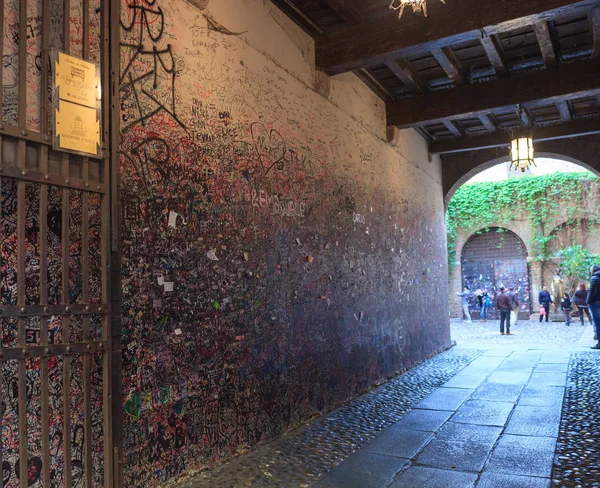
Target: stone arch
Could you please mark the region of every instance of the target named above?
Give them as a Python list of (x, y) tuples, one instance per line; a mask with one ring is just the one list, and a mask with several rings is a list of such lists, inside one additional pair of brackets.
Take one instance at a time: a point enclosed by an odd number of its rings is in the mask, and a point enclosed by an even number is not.
[[(509, 161), (509, 154), (506, 147), (495, 148), (441, 155), (442, 163), (442, 174), (444, 198), (446, 208), (455, 191), (463, 184), (478, 173), (495, 165)], [(582, 137), (535, 142), (536, 156), (557, 159), (574, 163), (586, 169), (600, 177), (600, 135), (592, 135)]]
[[(473, 168), (458, 179), (446, 193), (444, 200), (446, 209), (450, 201), (457, 190), (465, 183), (478, 174), (497, 165), (509, 162), (510, 160), (509, 156), (505, 155), (485, 162)], [(600, 178), (600, 171), (589, 165), (571, 157), (559, 154), (549, 153), (545, 153), (536, 152), (536, 157), (560, 160), (576, 164), (595, 174)]]

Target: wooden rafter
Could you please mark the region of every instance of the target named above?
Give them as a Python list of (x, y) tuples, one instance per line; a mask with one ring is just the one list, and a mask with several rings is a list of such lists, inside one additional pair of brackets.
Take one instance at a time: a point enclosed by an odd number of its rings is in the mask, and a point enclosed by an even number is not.
[(483, 47), (492, 66), (496, 72), (497, 76), (507, 76), (507, 71), (506, 67), (499, 50), (496, 44), (494, 37), (484, 34), (481, 40), (482, 47)]
[(483, 113), (478, 115), (479, 120), (480, 120), (486, 129), (489, 133), (493, 133), (496, 132), (497, 128), (495, 124), (489, 115)]
[(559, 111), (560, 115), (560, 118), (562, 122), (568, 122), (572, 120), (571, 112), (569, 106), (569, 102), (566, 100), (562, 100), (558, 102), (557, 103), (557, 107)]
[(489, 82), (460, 86), (454, 89), (431, 92), (405, 100), (397, 100), (389, 103), (387, 107), (388, 125), (395, 125), (402, 128), (440, 121), (444, 119), (478, 115), (480, 113), (503, 107), (511, 107), (539, 100), (548, 100), (548, 103), (555, 103), (563, 99), (596, 94), (600, 91), (598, 80), (600, 76), (600, 58), (590, 60), (570, 65), (516, 76), (497, 79)]
[(465, 74), (460, 62), (454, 51), (449, 47), (444, 48), (436, 48), (432, 50), (432, 54), (445, 73), (456, 86), (465, 84)]
[(557, 64), (556, 54), (549, 27), (547, 21), (542, 21), (533, 26), (540, 48), (546, 68), (554, 68)]
[(354, 74), (360, 79), (383, 100), (387, 102), (392, 101), (392, 94), (366, 69), (354, 70)]
[[(469, 138), (465, 137), (449, 141), (441, 141), (430, 143), (430, 152), (445, 154), (478, 150), (491, 148), (508, 146), (510, 142), (510, 136), (504, 131), (499, 131), (494, 134)], [(533, 133), (534, 141), (538, 142), (563, 138), (578, 137), (596, 134), (600, 134), (600, 120), (596, 118), (580, 121), (576, 121), (564, 124), (538, 128)]]
[(392, 59), (427, 53), (434, 49), (469, 40), (480, 39), (482, 29), (489, 35), (494, 35), (555, 18), (556, 16), (586, 10), (597, 5), (597, 0), (462, 0), (453, 3), (430, 2), (428, 17), (408, 16), (399, 21), (395, 15), (379, 16), (367, 19), (361, 24), (328, 34), (316, 39), (316, 60), (318, 68), (329, 74), (334, 74), (380, 64)]
[(389, 60), (386, 64), (389, 69), (410, 89), (418, 93), (423, 93), (425, 88), (423, 83), (419, 78), (414, 70), (408, 61), (400, 59), (401, 60)]
[(596, 57), (600, 56), (600, 7), (592, 9), (591, 18), (591, 25), (593, 33), (594, 51), (594, 56)]
[(460, 137), (464, 134), (462, 132), (456, 124), (456, 123), (450, 120), (444, 120), (443, 122), (447, 129), (456, 137)]

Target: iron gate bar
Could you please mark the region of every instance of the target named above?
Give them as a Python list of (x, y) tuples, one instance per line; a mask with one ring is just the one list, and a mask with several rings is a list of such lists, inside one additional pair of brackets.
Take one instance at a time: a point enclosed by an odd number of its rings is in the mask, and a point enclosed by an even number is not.
[[(31, 170), (30, 169), (24, 170), (18, 167), (7, 166), (9, 167), (0, 166), (0, 176), (4, 176), (36, 183), (48, 184), (64, 188), (71, 188), (93, 193), (105, 193), (106, 186), (102, 183), (95, 183), (78, 178), (71, 178), (46, 172)], [(67, 165), (69, 160), (67, 157)], [(21, 138), (18, 138), (20, 143)]]
[(101, 305), (81, 304), (70, 304), (66, 305), (47, 305), (3, 306), (0, 310), (0, 317), (41, 316), (64, 315), (93, 315), (104, 314), (106, 311), (106, 307)]
[(94, 352), (102, 352), (108, 349), (106, 341), (95, 341), (89, 342), (66, 343), (50, 345), (29, 346), (6, 348), (0, 349), (0, 358), (3, 361), (18, 360), (25, 358), (32, 358), (56, 356), (66, 355), (83, 354)]

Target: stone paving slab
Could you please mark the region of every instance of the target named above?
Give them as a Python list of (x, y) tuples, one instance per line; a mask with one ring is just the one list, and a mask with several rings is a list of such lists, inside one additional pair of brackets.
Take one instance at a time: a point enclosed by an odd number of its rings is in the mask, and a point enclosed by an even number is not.
[(531, 477), (496, 473), (484, 472), (478, 482), (477, 488), (550, 488), (551, 482), (549, 478), (537, 478)]
[(493, 402), (482, 400), (470, 400), (460, 407), (452, 419), (455, 422), (482, 425), (503, 427), (506, 423), (508, 418), (514, 407), (514, 403), (504, 402)]
[(456, 423), (451, 420), (445, 424), (438, 432), (436, 438), (440, 440), (461, 442), (464, 441), (471, 441), (492, 446), (493, 446), (502, 432), (502, 428), (498, 427), (464, 424)]
[(446, 388), (457, 388), (472, 389), (476, 388), (485, 380), (485, 376), (481, 377), (483, 376), (479, 375), (463, 375), (454, 377), (447, 382), (442, 386)]
[(467, 473), (417, 466), (413, 466), (398, 475), (388, 488), (422, 488), (426, 487), (437, 488), (471, 488), (475, 486), (477, 475), (473, 473)]
[(561, 407), (560, 403), (556, 403), (550, 406), (527, 406), (517, 405), (506, 428), (505, 433), (528, 436), (551, 437), (557, 439), (559, 432), (559, 427), (561, 415)]
[(536, 372), (531, 375), (531, 379), (530, 383), (533, 385), (546, 386), (564, 386), (566, 383), (566, 373), (548, 373)]
[(548, 437), (530, 437), (510, 435), (503, 435), (500, 439), (491, 456), (486, 471), (491, 472), (497, 472), (514, 475), (532, 476), (539, 477), (550, 477), (552, 469), (556, 440)]
[(524, 387), (524, 385), (517, 385), (485, 382), (471, 395), (471, 399), (475, 399), (500, 402), (516, 402)]
[(435, 410), (445, 410), (454, 411), (460, 407), (473, 392), (474, 390), (469, 389), (447, 388), (439, 388), (418, 404), (416, 408)]
[(406, 429), (430, 432), (435, 432), (452, 416), (453, 412), (432, 410), (415, 409), (405, 415), (397, 424), (398, 427)]
[(367, 452), (410, 459), (416, 456), (419, 451), (432, 439), (434, 433), (428, 432), (411, 430), (403, 428), (396, 424), (386, 430), (374, 440), (363, 448)]
[(428, 444), (420, 455), (416, 458), (416, 464), (445, 469), (450, 470), (457, 470), (477, 473), (482, 470), (487, 459), (492, 449), (492, 445), (467, 440), (457, 441), (446, 441), (435, 439)]
[(535, 373), (562, 373), (566, 374), (568, 370), (568, 363), (539, 363), (535, 370)]
[(528, 382), (531, 375), (530, 373), (514, 373), (510, 371), (495, 371), (488, 377), (487, 381), (491, 383), (511, 384), (518, 385), (524, 385)]
[(527, 385), (523, 390), (519, 399), (519, 405), (526, 406), (550, 406), (558, 404), (561, 404), (564, 396), (564, 388), (560, 387), (533, 385)]
[(341, 466), (327, 475), (314, 486), (318, 488), (380, 488), (386, 486), (402, 468), (407, 467), (410, 462), (406, 459), (402, 459), (397, 457), (375, 454), (361, 451), (356, 454), (341, 464)]

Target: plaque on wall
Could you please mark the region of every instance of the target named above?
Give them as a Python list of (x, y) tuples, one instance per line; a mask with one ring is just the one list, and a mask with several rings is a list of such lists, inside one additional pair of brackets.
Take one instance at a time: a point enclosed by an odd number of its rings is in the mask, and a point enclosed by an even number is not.
[(53, 68), (53, 104), (54, 126), (53, 149), (70, 152), (94, 158), (102, 158), (100, 74), (98, 65), (82, 59), (54, 50), (52, 54)]

